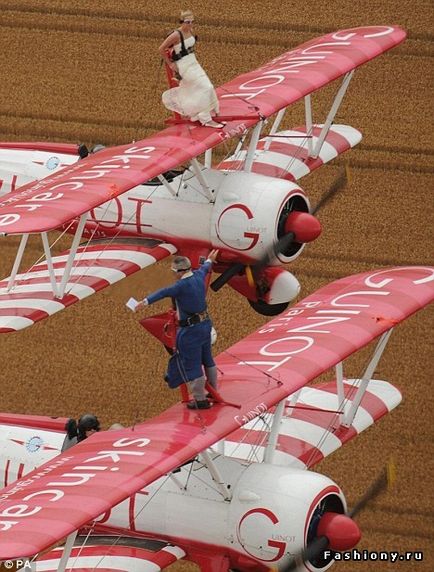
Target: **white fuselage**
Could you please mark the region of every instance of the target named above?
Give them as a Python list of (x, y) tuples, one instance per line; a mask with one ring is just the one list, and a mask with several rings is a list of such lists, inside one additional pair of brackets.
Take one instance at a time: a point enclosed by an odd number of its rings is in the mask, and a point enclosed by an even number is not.
[[(170, 180), (170, 188), (159, 182), (155, 184), (149, 182), (138, 186), (93, 210), (89, 214), (83, 236), (95, 238), (134, 236), (159, 239), (172, 243), (180, 250), (192, 248), (201, 249), (218, 248), (247, 260), (259, 260), (276, 240), (279, 218), (290, 197), (297, 196), (308, 206), (308, 201), (300, 187), (293, 182), (244, 171), (226, 171), (201, 167), (200, 174), (187, 170)], [(30, 182), (58, 172), (61, 168), (78, 160), (78, 156), (45, 151), (0, 149), (0, 196)], [(287, 262), (296, 257), (280, 255), (280, 262)]]
[(248, 463), (222, 456), (216, 456), (214, 462), (227, 489), (227, 496), (217, 485), (204, 463), (197, 461), (182, 467), (178, 473), (163, 477), (117, 506), (110, 513), (103, 516), (104, 526), (130, 530), (157, 538), (165, 538), (184, 546), (200, 544), (209, 549), (216, 549), (229, 555), (235, 565), (241, 558), (253, 558), (265, 566), (283, 564), (288, 555), (298, 553), (305, 545), (313, 512), (326, 496), (335, 496), (345, 508), (345, 500), (339, 488), (327, 477), (316, 473), (263, 463)]
[[(198, 550), (222, 555), (230, 561), (232, 567), (242, 569), (247, 561), (256, 562), (260, 571), (284, 563), (289, 554), (296, 554), (305, 544), (315, 510), (327, 498), (333, 498), (333, 508), (338, 504), (344, 511), (345, 500), (340, 489), (327, 477), (308, 471), (262, 463), (250, 463), (214, 453), (212, 461), (215, 481), (203, 458), (184, 465), (179, 471), (161, 478), (124, 501), (97, 519), (96, 530), (103, 533), (107, 530), (130, 536), (147, 537), (168, 540), (193, 554)], [(17, 478), (25, 482), (26, 473), (46, 462), (56, 463), (55, 457), (60, 453), (65, 435), (63, 431), (40, 427), (20, 426), (18, 419), (16, 424), (0, 423), (0, 484), (9, 485)], [(74, 448), (70, 448), (67, 454), (73, 454)], [(28, 423), (27, 418), (23, 416), (24, 423)]]

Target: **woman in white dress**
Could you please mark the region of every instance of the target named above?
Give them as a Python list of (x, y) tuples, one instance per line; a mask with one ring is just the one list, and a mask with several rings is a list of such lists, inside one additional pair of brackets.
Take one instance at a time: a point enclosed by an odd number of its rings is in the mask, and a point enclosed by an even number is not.
[[(162, 101), (166, 108), (194, 121), (198, 121), (202, 124), (211, 127), (220, 128), (225, 125), (212, 120), (212, 116), (218, 114), (219, 109), (218, 100), (213, 86), (206, 73), (197, 61), (194, 51), (196, 39), (192, 32), (194, 18), (191, 11), (181, 12), (180, 27), (168, 36), (159, 48), (161, 55), (179, 80), (179, 86), (165, 91), (162, 95)], [(169, 58), (170, 49), (172, 54)]]

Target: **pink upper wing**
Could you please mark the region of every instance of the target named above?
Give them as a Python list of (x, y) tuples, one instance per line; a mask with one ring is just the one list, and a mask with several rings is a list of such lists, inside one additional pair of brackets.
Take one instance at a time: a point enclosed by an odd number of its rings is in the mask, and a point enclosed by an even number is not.
[(297, 48), (286, 53), (258, 69), (240, 76), (218, 88), (217, 92), (220, 100), (220, 115), (228, 117), (229, 121), (224, 129), (213, 129), (190, 123), (175, 125), (137, 143), (111, 148), (90, 156), (74, 165), (64, 169), (52, 177), (25, 186), (13, 193), (8, 194), (0, 203), (0, 234), (17, 234), (48, 231), (59, 227), (63, 224), (140, 184), (197, 156), (227, 139), (241, 134), (263, 117), (267, 117), (402, 42), (407, 34), (398, 27), (378, 26), (339, 31), (310, 41)]
[(220, 114), (251, 117), (257, 115), (267, 117), (322, 87), (332, 81), (401, 43), (406, 37), (405, 31), (398, 27), (386, 26), (372, 26), (338, 31), (309, 41), (293, 50), (287, 52), (256, 70), (246, 73), (223, 85), (217, 90), (221, 104)]
[(0, 560), (31, 555), (39, 552), (199, 453), (260, 414), (378, 336), (426, 305), (434, 299), (434, 267), (403, 267), (362, 274), (339, 280), (321, 289), (220, 355), (217, 360), (220, 373), (221, 393), (227, 401), (239, 403), (240, 409), (219, 403), (209, 410), (197, 412), (188, 410), (180, 404), (131, 429), (98, 433), (0, 492)]

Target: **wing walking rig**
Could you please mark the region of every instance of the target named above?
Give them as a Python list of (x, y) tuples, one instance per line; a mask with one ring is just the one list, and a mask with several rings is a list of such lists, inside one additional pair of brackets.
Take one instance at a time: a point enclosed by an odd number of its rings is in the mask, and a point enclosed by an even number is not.
[[(44, 428), (43, 418), (25, 419), (20, 424), (15, 417), (0, 416), (1, 441), (0, 472), (17, 471), (12, 465), (21, 456), (21, 464), (29, 469), (32, 450), (44, 451), (46, 462), (26, 474), (23, 467), (16, 482), (5, 479), (6, 487), (0, 491), (0, 560), (36, 556), (66, 538), (62, 554), (58, 548), (41, 557), (41, 570), (54, 570), (53, 561), (62, 571), (67, 566), (95, 566), (95, 556), (103, 570), (133, 547), (137, 548), (134, 558), (168, 563), (184, 556), (198, 563), (203, 570), (285, 570), (295, 553), (320, 542), (324, 551), (308, 556), (307, 568), (313, 572), (328, 568), (333, 562), (333, 550), (347, 550), (357, 543), (361, 531), (347, 513), (346, 500), (340, 488), (327, 477), (307, 470), (400, 404), (401, 393), (387, 381), (371, 379), (394, 327), (434, 300), (434, 267), (398, 267), (364, 273), (339, 280), (320, 289), (217, 357), (221, 382), (220, 391), (229, 406), (219, 402), (206, 411), (189, 411), (179, 404), (133, 428), (100, 432), (61, 454), (59, 430), (64, 420), (47, 420)], [(345, 359), (374, 340), (378, 340), (369, 364), (357, 379), (348, 379), (344, 373)], [(310, 382), (330, 368), (335, 368), (335, 381), (307, 387)]]
[[(298, 281), (280, 265), (294, 260), (301, 252), (305, 244), (318, 236), (320, 227), (311, 210), (308, 198), (297, 183), (299, 179), (356, 145), (362, 138), (355, 128), (332, 123), (356, 68), (401, 43), (407, 34), (399, 27), (373, 26), (339, 31), (307, 42), (255, 70), (240, 76), (218, 88), (221, 118), (227, 122), (223, 129), (215, 129), (187, 121), (181, 121), (141, 141), (103, 150), (80, 159), (84, 154), (74, 145), (17, 143), (0, 143), (0, 235), (22, 235), (11, 275), (0, 283), (0, 332), (10, 332), (26, 327), (136, 271), (178, 251), (190, 257), (196, 266), (212, 247), (220, 250), (218, 271), (222, 272), (221, 284), (226, 282), (247, 298), (256, 311), (270, 315), (280, 313), (299, 292)], [(311, 94), (340, 77), (343, 81), (323, 123), (313, 123)], [(19, 273), (22, 257), (30, 234), (41, 234), (45, 261)], [(279, 131), (287, 107), (303, 98), (305, 105), (305, 125)], [(58, 229), (74, 233), (70, 250), (53, 257), (48, 232)], [(212, 169), (212, 149), (234, 138), (238, 140), (235, 152)], [(289, 238), (268, 265), (253, 272), (253, 280), (249, 280), (245, 267), (261, 261), (275, 243)], [(271, 116), (275, 119), (268, 134), (264, 135), (266, 122)]]

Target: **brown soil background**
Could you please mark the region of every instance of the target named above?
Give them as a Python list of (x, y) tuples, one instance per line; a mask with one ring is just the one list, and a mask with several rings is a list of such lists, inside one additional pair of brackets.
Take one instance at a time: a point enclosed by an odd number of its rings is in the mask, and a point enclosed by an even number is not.
[[(189, 1), (196, 15), (200, 59), (216, 86), (311, 38), (337, 29), (370, 24), (399, 24), (408, 30), (408, 40), (400, 47), (362, 67), (356, 74), (336, 119), (360, 129), (365, 137), (358, 148), (300, 182), (315, 203), (348, 159), (353, 181), (320, 213), (324, 234), (291, 266), (306, 294), (338, 277), (387, 265), (432, 264), (433, 230), (432, 174), (434, 169), (432, 104), (433, 66), (433, 4), (429, 1), (372, 0), (361, 3), (345, 0), (291, 1), (268, 0), (207, 2)], [(114, 0), (0, 0), (0, 34), (1, 70), (0, 95), (0, 140), (45, 140), (113, 144), (137, 140), (162, 127), (166, 113), (159, 101), (165, 82), (156, 49), (163, 38), (175, 25), (179, 3), (167, 1), (126, 0), (121, 4)], [(123, 304), (130, 295), (140, 296), (172, 279), (163, 263), (22, 332), (0, 336), (0, 408), (4, 411), (38, 414), (78, 416), (87, 411), (96, 412), (106, 427), (115, 421), (130, 424), (156, 414), (178, 398), (166, 390), (161, 378), (166, 358), (164, 351), (138, 326), (137, 318), (126, 311)], [(339, 563), (334, 567), (342, 572), (357, 570), (434, 570), (433, 538), (433, 432), (432, 341), (433, 309), (427, 309), (404, 323), (394, 334), (376, 376), (392, 381), (403, 390), (403, 403), (396, 411), (315, 468), (340, 483), (351, 506), (393, 454), (399, 472), (397, 485), (358, 517), (364, 535), (359, 547), (372, 550), (424, 550), (424, 563)], [(219, 335), (217, 350), (222, 351), (266, 320), (254, 314), (243, 299), (227, 288), (210, 296), (210, 304)], [(14, 237), (1, 240), (0, 261), (1, 277), (9, 274), (18, 241)], [(322, 120), (335, 86), (314, 97), (314, 120)], [(368, 354), (364, 353), (351, 361), (346, 373), (357, 376)], [(302, 123), (302, 108), (297, 103), (288, 114), (288, 126)], [(40, 252), (39, 243), (32, 241), (25, 263), (32, 264)], [(173, 570), (194, 570), (193, 564), (177, 564)]]

